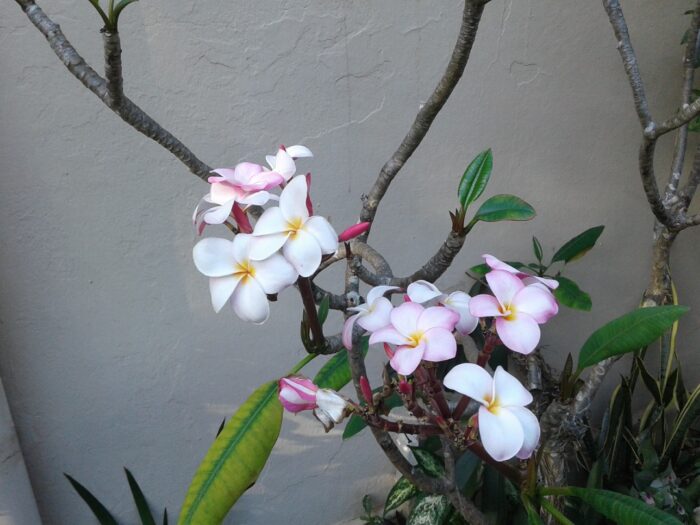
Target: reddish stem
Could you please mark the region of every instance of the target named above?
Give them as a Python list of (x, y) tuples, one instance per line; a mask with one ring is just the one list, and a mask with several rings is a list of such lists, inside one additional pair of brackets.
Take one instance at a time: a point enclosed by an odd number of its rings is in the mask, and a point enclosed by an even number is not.
[(496, 334), (490, 333), (486, 337), (483, 348), (479, 354), (477, 361), (478, 366), (485, 367), (489, 360), (492, 353), (495, 348), (500, 342), (500, 340)]

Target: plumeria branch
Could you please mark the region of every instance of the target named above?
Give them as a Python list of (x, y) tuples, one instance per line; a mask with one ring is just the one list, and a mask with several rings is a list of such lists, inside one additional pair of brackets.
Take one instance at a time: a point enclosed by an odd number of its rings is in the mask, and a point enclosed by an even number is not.
[(35, 27), (43, 34), (53, 51), (70, 72), (108, 107), (128, 124), (141, 133), (155, 141), (169, 151), (177, 158), (194, 174), (206, 181), (211, 168), (194, 155), (182, 142), (159, 124), (129, 99), (121, 94), (121, 67), (119, 38), (116, 31), (105, 32), (104, 36), (107, 80), (98, 74), (82, 57), (63, 34), (59, 25), (52, 21), (33, 0), (15, 0)]

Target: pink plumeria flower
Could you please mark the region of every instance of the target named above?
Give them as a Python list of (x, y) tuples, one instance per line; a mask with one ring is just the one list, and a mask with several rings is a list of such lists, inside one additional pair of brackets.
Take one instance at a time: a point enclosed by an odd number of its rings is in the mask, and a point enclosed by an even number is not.
[(415, 302), (407, 302), (390, 311), (390, 325), (374, 332), (370, 337), (370, 344), (381, 342), (398, 345), (390, 361), (392, 367), (401, 375), (408, 375), (414, 372), (422, 360), (434, 362), (444, 361), (453, 358), (456, 354), (456, 341), (452, 333), (459, 319), (458, 314), (444, 307), (437, 306), (426, 308)]
[(478, 324), (478, 318), (472, 315), (469, 309), (469, 303), (471, 298), (467, 293), (460, 291), (453, 292), (448, 295), (440, 291), (434, 284), (424, 280), (419, 280), (410, 284), (407, 289), (407, 294), (412, 301), (423, 304), (430, 301), (436, 299), (438, 303), (456, 312), (459, 316), (459, 321), (455, 327), (458, 333), (462, 335), (466, 335), (474, 331)]
[(306, 410), (313, 410), (315, 416), (323, 425), (327, 433), (334, 425), (341, 422), (347, 414), (346, 409), (348, 405), (346, 399), (333, 390), (320, 388), (307, 378), (300, 376), (291, 376), (279, 379), (278, 388), (278, 397), (285, 410), (296, 413)]
[(269, 306), (266, 294), (278, 293), (295, 282), (297, 278), (297, 274), (293, 267), (280, 254), (274, 254), (264, 260), (251, 260), (250, 253), (252, 236), (247, 234), (237, 234), (233, 241), (219, 238), (204, 238), (193, 247), (194, 262), (198, 270), (210, 279), (210, 290), (213, 309), (218, 313), (230, 299), (235, 312), (241, 319), (258, 324), (265, 322), (269, 316)]
[(280, 147), (276, 155), (267, 155), (266, 160), (272, 171), (277, 173), (283, 177), (284, 181), (290, 180), (296, 173), (296, 166), (295, 159), (306, 157), (313, 157), (312, 153), (307, 147), (300, 145), (285, 147)]
[[(246, 206), (251, 205), (263, 206), (271, 199), (278, 198), (267, 191), (282, 184), (285, 180), (282, 175), (271, 171), (264, 171), (263, 167), (257, 164), (247, 162), (243, 162), (232, 168), (223, 168), (212, 170), (218, 175), (209, 177), (208, 181), (211, 185), (210, 193), (204, 196), (195, 210), (193, 220), (196, 224), (199, 217), (207, 224), (222, 224), (231, 214), (234, 203), (238, 203)], [(198, 210), (203, 202), (216, 205), (202, 212)]]
[(505, 346), (518, 353), (529, 354), (534, 350), (540, 339), (540, 329), (538, 325), (546, 322), (558, 312), (558, 304), (550, 292), (540, 284), (525, 285), (520, 279), (513, 274), (502, 270), (492, 270), (485, 277), (494, 296), (484, 294), (476, 296), (470, 299), (469, 307), (471, 314), (478, 317), (495, 317), (496, 332)]
[(352, 333), (356, 321), (363, 328), (369, 332), (373, 332), (390, 324), (390, 316), (393, 306), (390, 300), (383, 296), (389, 291), (398, 289), (398, 287), (381, 285), (373, 288), (368, 292), (365, 303), (357, 306), (348, 308), (348, 310), (355, 313), (345, 321), (342, 337), (343, 344), (349, 351), (352, 347)]
[(525, 273), (490, 255), (484, 254), (482, 256), (489, 267), (494, 270), (500, 270), (508, 272), (515, 275), (523, 281), (527, 285), (536, 283), (540, 283), (550, 289), (556, 289), (559, 285), (558, 281), (551, 279), (532, 275)]
[(306, 204), (308, 190), (306, 178), (298, 175), (290, 181), (281, 193), (278, 207), (268, 208), (256, 223), (253, 233), (254, 238), (250, 254), (251, 259), (256, 260), (266, 259), (271, 255), (281, 249), (284, 256), (302, 277), (308, 277), (318, 269), (323, 255), (335, 253), (338, 246), (337, 234), (325, 218), (318, 216), (310, 216)]
[(498, 461), (504, 461), (516, 456), (521, 459), (529, 458), (538, 444), (540, 436), (539, 422), (534, 414), (524, 407), (533, 401), (533, 397), (518, 380), (499, 366), (492, 378), (488, 372), (476, 364), (460, 364), (451, 369), (445, 377), (443, 382), (445, 386), (473, 399), (482, 405), (478, 412), (478, 426), (481, 439), (485, 449), (491, 457)]

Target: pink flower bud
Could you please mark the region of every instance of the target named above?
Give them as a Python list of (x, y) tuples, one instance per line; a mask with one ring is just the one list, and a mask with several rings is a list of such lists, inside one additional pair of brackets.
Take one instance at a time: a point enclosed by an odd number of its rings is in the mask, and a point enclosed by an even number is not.
[(362, 222), (349, 227), (343, 231), (338, 237), (339, 242), (346, 242), (359, 236), (363, 234), (369, 230), (371, 223), (369, 222)]
[(302, 376), (288, 376), (280, 379), (278, 385), (278, 396), (281, 403), (286, 410), (291, 412), (296, 413), (306, 410), (312, 410), (317, 407), (316, 400), (316, 394), (318, 387), (310, 380)]
[(241, 233), (245, 233), (247, 234), (252, 233), (253, 229), (251, 225), (247, 214), (238, 204), (239, 203), (234, 203), (232, 210), (233, 215)]
[(307, 173), (305, 176), (306, 178), (307, 188), (306, 205), (309, 215), (313, 215), (313, 205), (310, 196), (311, 177), (311, 173)]
[(373, 406), (373, 397), (371, 388), (368, 380), (365, 376), (361, 376), (359, 382), (362, 393), (364, 398), (368, 405)]
[(398, 388), (400, 393), (404, 395), (409, 397), (412, 395), (412, 391), (413, 389), (411, 384), (407, 381), (403, 379), (399, 381)]
[(391, 359), (394, 357), (394, 353), (395, 353), (388, 343), (384, 343), (384, 348), (385, 352), (389, 359)]

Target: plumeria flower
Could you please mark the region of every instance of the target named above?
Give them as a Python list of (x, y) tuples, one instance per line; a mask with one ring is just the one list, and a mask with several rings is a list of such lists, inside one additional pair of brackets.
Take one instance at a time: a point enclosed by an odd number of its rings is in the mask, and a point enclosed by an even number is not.
[(481, 439), (485, 449), (491, 457), (498, 461), (504, 461), (516, 456), (521, 459), (529, 458), (538, 444), (540, 436), (539, 422), (534, 414), (524, 407), (533, 401), (533, 397), (518, 380), (499, 366), (492, 378), (488, 372), (476, 364), (460, 364), (451, 369), (444, 378), (443, 385), (473, 399), (482, 405), (478, 412), (478, 426)]
[(514, 351), (524, 354), (529, 354), (534, 350), (540, 340), (540, 329), (538, 325), (546, 322), (558, 312), (557, 302), (549, 291), (539, 284), (526, 285), (517, 277), (513, 274), (503, 270), (494, 270), (487, 273), (485, 277), (494, 296), (484, 294), (476, 296), (470, 299), (469, 307), (471, 314), (478, 317), (495, 317), (495, 325), (496, 331), (504, 345)]
[(346, 415), (347, 401), (335, 391), (328, 389), (321, 389), (310, 380), (302, 376), (291, 376), (279, 379), (278, 388), (278, 397), (285, 410), (296, 413), (306, 410), (313, 410), (316, 417), (323, 425), (327, 433), (334, 425), (341, 422)]
[(296, 166), (295, 159), (306, 157), (313, 157), (312, 153), (307, 147), (300, 145), (296, 145), (288, 147), (281, 146), (276, 155), (267, 155), (266, 160), (272, 171), (277, 173), (283, 177), (284, 181), (290, 180), (296, 173)]
[(278, 207), (268, 208), (257, 221), (253, 233), (254, 238), (250, 254), (252, 260), (266, 259), (281, 249), (284, 256), (302, 277), (307, 277), (313, 274), (319, 267), (323, 254), (335, 253), (338, 246), (337, 234), (325, 218), (318, 216), (310, 216), (306, 204), (308, 190), (306, 178), (298, 175), (290, 181), (281, 193)]
[(390, 311), (390, 325), (374, 332), (370, 337), (370, 344), (381, 342), (398, 345), (390, 361), (391, 365), (399, 374), (406, 375), (413, 373), (422, 360), (437, 362), (453, 358), (456, 354), (456, 341), (452, 333), (459, 319), (458, 314), (444, 307), (438, 306), (426, 308), (415, 302), (407, 302)]
[(471, 298), (467, 293), (460, 291), (451, 292), (449, 295), (442, 292), (433, 284), (424, 280), (419, 280), (410, 284), (407, 289), (407, 294), (412, 301), (420, 303), (425, 303), (435, 299), (440, 304), (459, 314), (459, 320), (455, 328), (461, 335), (466, 335), (474, 331), (478, 324), (478, 318), (472, 315), (469, 309), (469, 303)]
[(267, 294), (276, 294), (296, 281), (297, 274), (293, 267), (280, 254), (274, 254), (264, 260), (251, 260), (250, 253), (252, 235), (238, 233), (232, 241), (220, 238), (205, 238), (198, 242), (193, 249), (194, 263), (199, 271), (210, 278), (210, 291), (213, 308), (218, 313), (230, 299), (235, 312), (241, 319), (259, 324), (267, 320), (269, 313)]
[(502, 270), (515, 275), (523, 281), (527, 285), (536, 283), (540, 283), (550, 289), (556, 289), (559, 285), (558, 281), (551, 279), (532, 275), (525, 273), (490, 255), (484, 254), (482, 256), (489, 267), (494, 270)]
[(384, 295), (389, 291), (398, 289), (398, 287), (381, 285), (373, 288), (367, 293), (366, 303), (347, 309), (355, 314), (347, 319), (344, 326), (342, 337), (344, 346), (349, 350), (352, 348), (352, 336), (353, 328), (356, 322), (367, 331), (372, 332), (385, 327), (390, 324), (390, 316), (393, 306), (389, 300)]
[[(202, 221), (208, 224), (221, 224), (229, 217), (235, 202), (246, 206), (251, 205), (264, 205), (271, 199), (278, 198), (267, 191), (282, 184), (285, 180), (280, 174), (270, 171), (265, 171), (262, 166), (244, 161), (233, 168), (220, 168), (212, 171), (218, 175), (209, 177), (207, 181), (211, 184), (210, 193), (204, 196), (196, 208), (193, 217), (195, 223), (201, 214)], [(199, 208), (203, 202), (216, 205), (208, 209), (200, 212)]]

